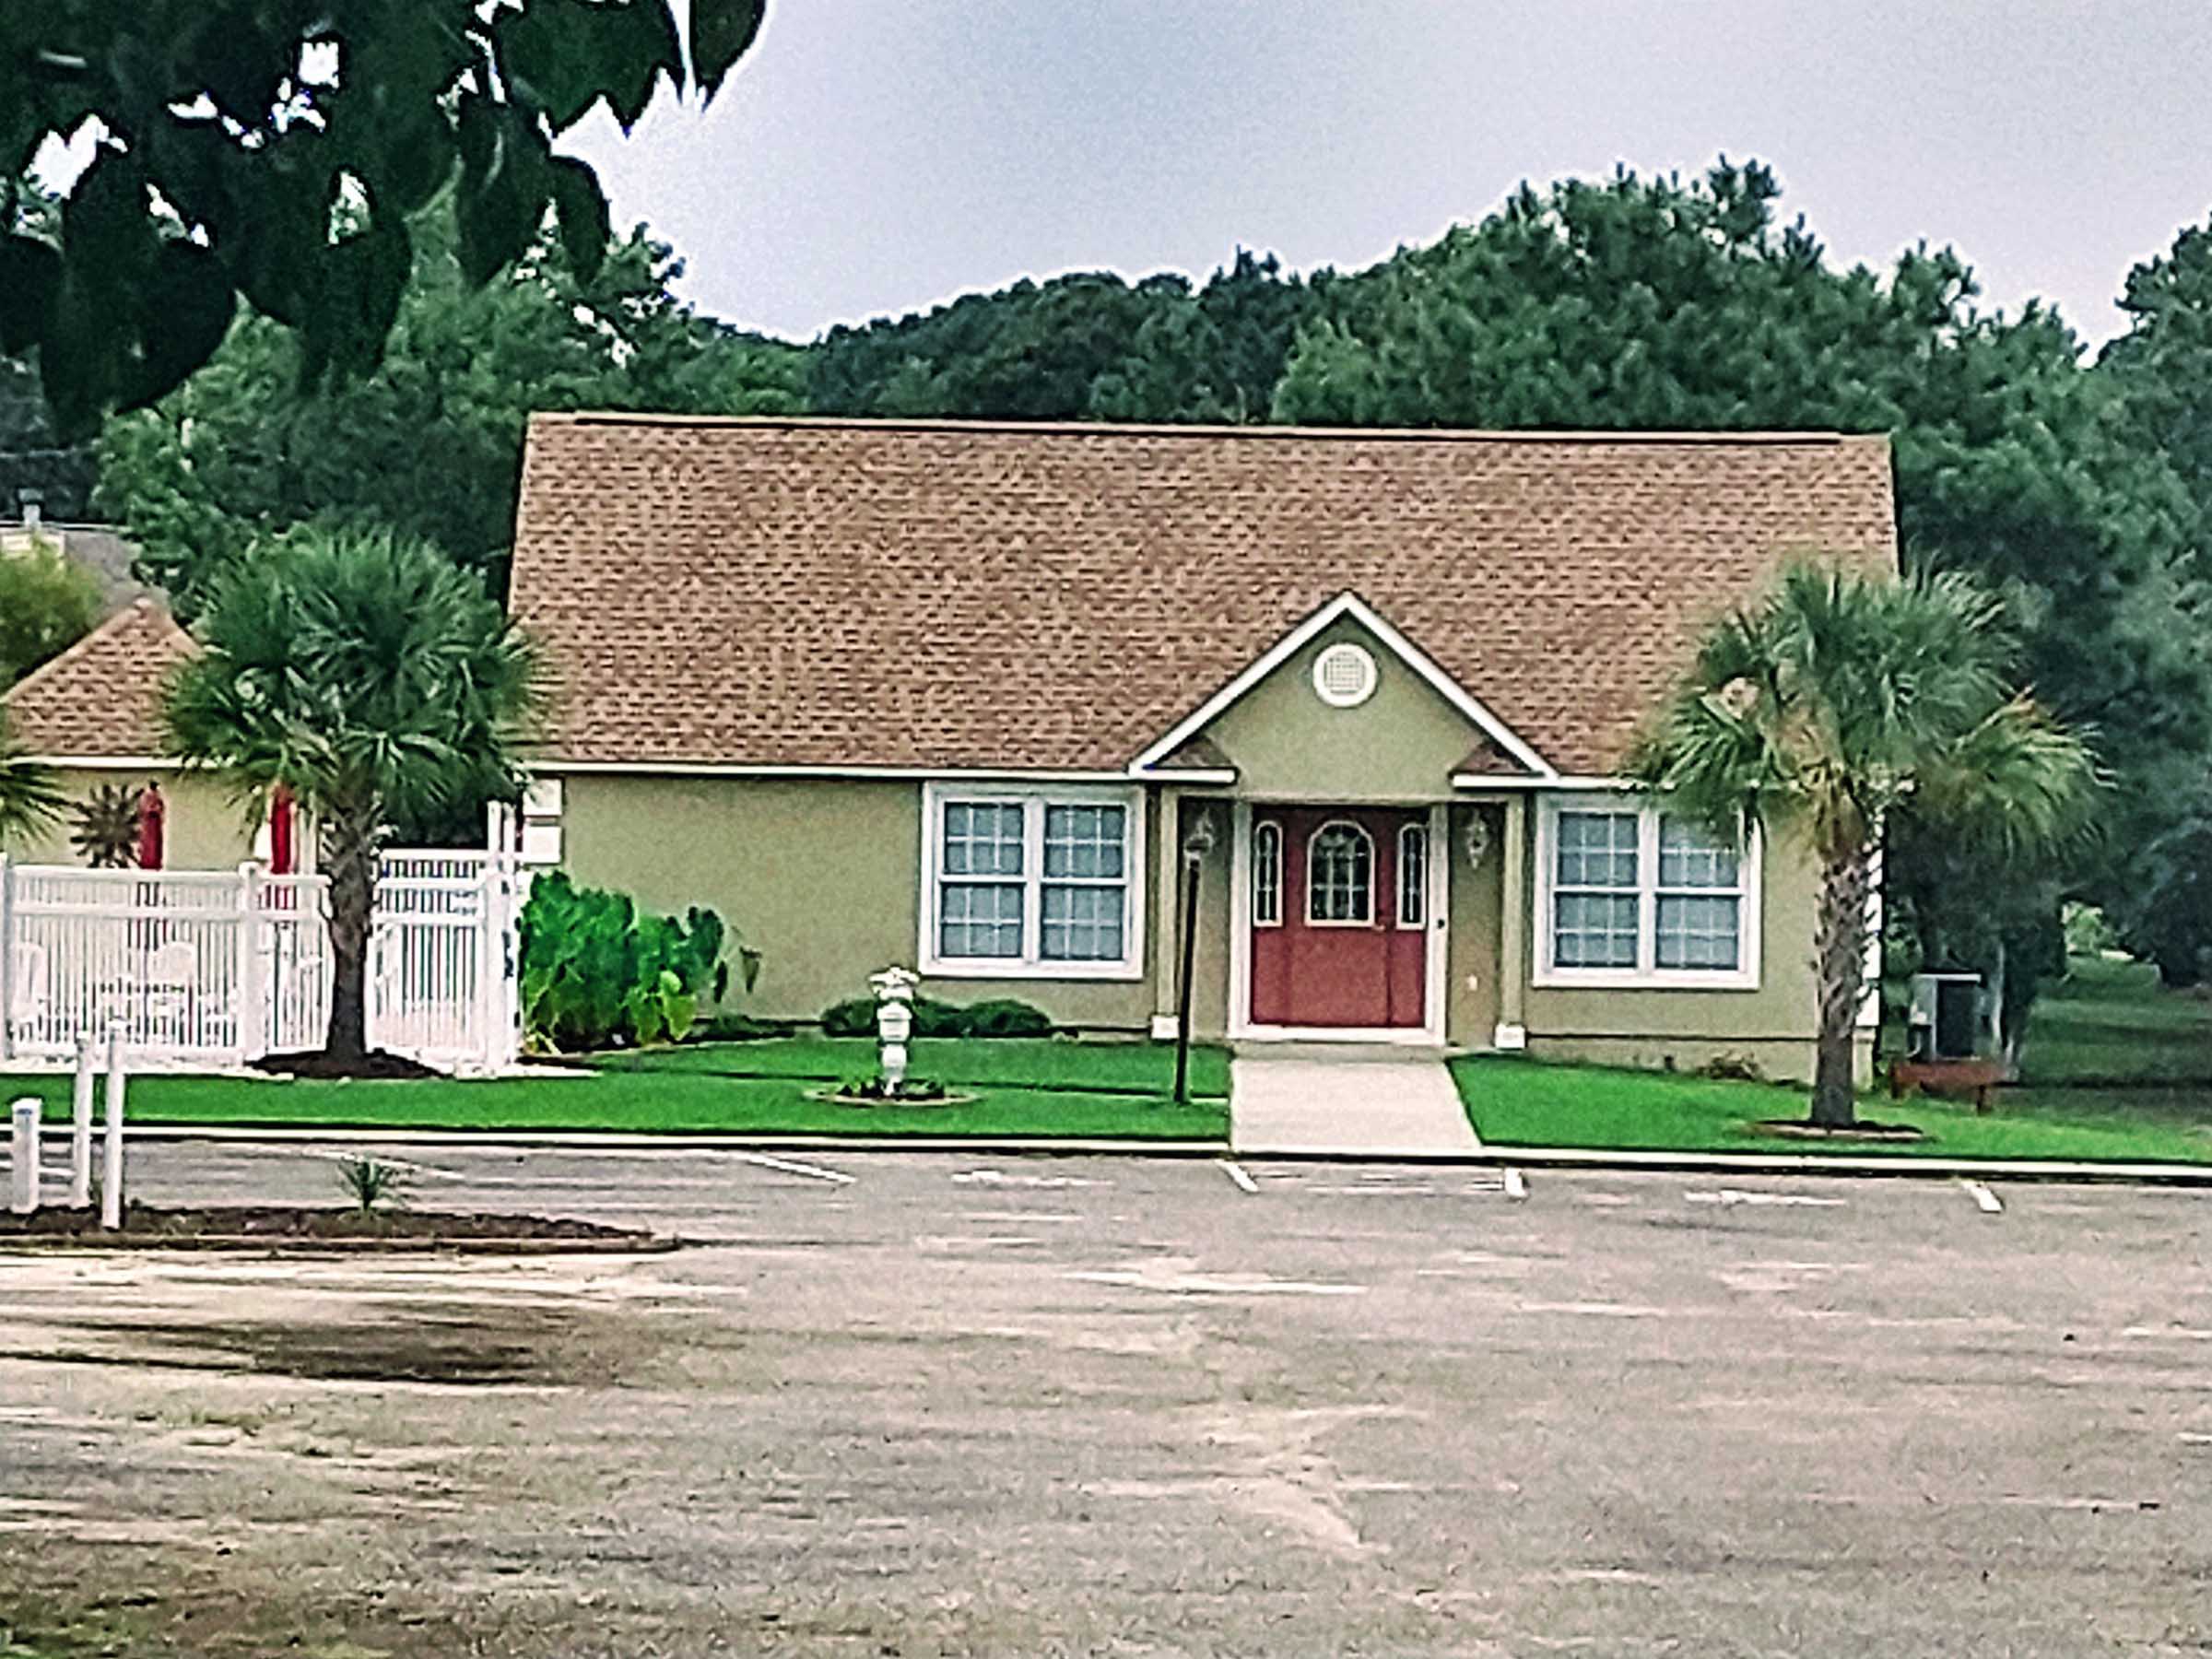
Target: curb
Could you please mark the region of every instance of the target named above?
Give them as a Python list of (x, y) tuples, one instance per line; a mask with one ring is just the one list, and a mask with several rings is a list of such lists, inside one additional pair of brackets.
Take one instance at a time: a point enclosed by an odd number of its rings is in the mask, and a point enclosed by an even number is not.
[(731, 1134), (488, 1131), (348, 1127), (310, 1128), (150, 1124), (128, 1129), (130, 1140), (256, 1144), (373, 1144), (524, 1151), (791, 1152), (993, 1157), (1112, 1157), (1180, 1159), (1237, 1159), (1258, 1162), (1520, 1168), (1596, 1173), (1648, 1172), (1931, 1180), (1971, 1179), (2049, 1182), (2154, 1185), (2212, 1188), (2212, 1164), (1938, 1159), (1911, 1155), (1866, 1156), (1519, 1147), (1489, 1144), (1472, 1149), (1370, 1148), (1244, 1146), (1217, 1141), (915, 1136), (753, 1135)]

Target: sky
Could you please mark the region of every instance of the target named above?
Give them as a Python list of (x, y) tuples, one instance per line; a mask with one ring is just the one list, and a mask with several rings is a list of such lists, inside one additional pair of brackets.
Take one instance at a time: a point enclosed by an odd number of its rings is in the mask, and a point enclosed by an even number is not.
[(686, 258), (685, 296), (729, 322), (791, 337), (1071, 268), (1207, 273), (1242, 245), (1277, 252), (1293, 268), (1357, 268), (1491, 210), (1524, 179), (1703, 171), (1718, 156), (1765, 160), (1779, 172), (1785, 215), (1802, 214), (1841, 262), (1885, 264), (1915, 241), (1953, 244), (1975, 265), (1990, 304), (2047, 298), (2093, 343), (2124, 326), (2113, 301), (2131, 265), (2167, 248), (2179, 227), (2212, 218), (2212, 7), (2200, 0), (771, 0), (762, 37), (708, 110), (665, 96), (627, 139), (601, 111), (563, 145), (597, 165), (620, 225), (645, 221)]

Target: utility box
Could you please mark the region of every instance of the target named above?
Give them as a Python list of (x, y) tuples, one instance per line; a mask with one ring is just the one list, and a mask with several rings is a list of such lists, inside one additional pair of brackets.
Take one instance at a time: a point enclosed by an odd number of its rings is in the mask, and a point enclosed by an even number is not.
[(1908, 1055), (1914, 1060), (1960, 1060), (1977, 1057), (1987, 1023), (1984, 989), (1980, 974), (1958, 972), (1936, 972), (1914, 975), (1908, 1025)]

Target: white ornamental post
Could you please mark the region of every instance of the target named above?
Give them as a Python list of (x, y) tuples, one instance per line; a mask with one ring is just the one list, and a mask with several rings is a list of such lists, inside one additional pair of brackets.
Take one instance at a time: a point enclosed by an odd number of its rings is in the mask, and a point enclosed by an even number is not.
[(912, 1031), (913, 1013), (912, 1003), (920, 977), (903, 967), (893, 966), (869, 978), (877, 1001), (877, 1018), (879, 1041), (879, 1073), (885, 1096), (897, 1096), (903, 1088), (909, 1057), (907, 1044)]
[(77, 1208), (88, 1208), (91, 1202), (95, 1063), (95, 1041), (89, 1031), (78, 1036), (72, 1102), (71, 1178), (70, 1205)]
[(109, 1024), (107, 1034), (107, 1077), (104, 1094), (104, 1127), (101, 1182), (101, 1228), (116, 1231), (122, 1227), (124, 1207), (124, 1112), (126, 1084), (123, 1043), (124, 1024), (117, 1020)]
[(41, 1103), (36, 1098), (25, 1098), (12, 1102), (11, 1210), (19, 1216), (36, 1212), (41, 1201), (41, 1182), (39, 1134)]

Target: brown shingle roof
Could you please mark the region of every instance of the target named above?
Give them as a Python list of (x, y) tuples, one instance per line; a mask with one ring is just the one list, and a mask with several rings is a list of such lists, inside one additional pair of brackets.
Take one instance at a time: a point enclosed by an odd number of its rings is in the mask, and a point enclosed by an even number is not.
[(1120, 769), (1327, 600), (1355, 591), (1562, 772), (1605, 771), (1709, 618), (1755, 591), (1786, 553), (1819, 548), (1895, 570), (1896, 539), (1887, 439), (1828, 435), (1483, 434), (540, 415), (531, 421), (512, 575), (515, 610), (547, 647), (559, 690), (547, 756), (590, 763)]
[(162, 753), (160, 699), (169, 670), (194, 652), (194, 644), (159, 599), (146, 597), (126, 606), (74, 645), (19, 681), (4, 696), (11, 735), (29, 754), (53, 758), (110, 758), (153, 757)]

